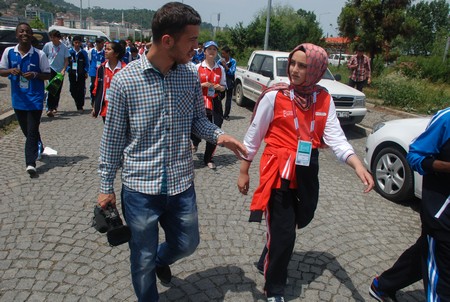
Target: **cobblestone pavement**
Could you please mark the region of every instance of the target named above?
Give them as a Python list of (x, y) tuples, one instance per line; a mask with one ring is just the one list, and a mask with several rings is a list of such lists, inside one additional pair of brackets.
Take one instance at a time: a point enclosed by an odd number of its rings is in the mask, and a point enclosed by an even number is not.
[[(18, 128), (0, 140), (0, 302), (25, 301), (136, 301), (129, 274), (129, 252), (126, 245), (113, 248), (108, 246), (106, 237), (96, 232), (90, 225), (98, 189), (97, 163), (99, 142), (102, 131), (102, 120), (91, 118), (87, 109), (83, 115), (76, 112), (75, 104), (68, 94), (68, 83), (66, 80), (58, 115), (51, 119), (43, 115), (41, 129), (44, 144), (58, 151), (58, 155), (45, 157), (36, 166), (40, 177), (30, 178), (25, 172), (23, 151), (24, 139)], [(368, 288), (374, 275), (388, 268), (407, 247), (414, 242), (420, 232), (419, 216), (412, 206), (392, 203), (379, 196), (376, 192), (362, 193), (363, 188), (350, 168), (337, 162), (329, 150), (322, 150), (321, 155), (320, 179), (321, 183), (320, 200), (315, 219), (308, 227), (297, 232), (295, 251), (290, 263), (286, 296), (286, 301), (369, 301)], [(265, 241), (265, 225), (248, 222), (250, 196), (242, 197), (236, 189), (239, 162), (229, 150), (219, 147), (214, 158), (219, 168), (215, 171), (203, 167), (201, 157), (205, 146), (202, 142), (198, 153), (194, 155), (201, 236), (201, 244), (193, 255), (178, 262), (172, 266), (174, 278), (170, 288), (158, 284), (162, 301), (265, 301), (263, 293), (263, 278), (254, 267)], [(249, 123), (251, 110), (233, 105), (230, 122), (224, 121), (224, 130), (241, 139)], [(422, 283), (417, 283), (398, 293), (399, 301), (424, 301)], [(365, 133), (349, 128), (345, 131), (361, 158), (364, 154)], [(256, 188), (258, 164), (256, 160), (251, 169), (251, 189)], [(116, 186), (119, 193), (120, 183), (117, 179)]]

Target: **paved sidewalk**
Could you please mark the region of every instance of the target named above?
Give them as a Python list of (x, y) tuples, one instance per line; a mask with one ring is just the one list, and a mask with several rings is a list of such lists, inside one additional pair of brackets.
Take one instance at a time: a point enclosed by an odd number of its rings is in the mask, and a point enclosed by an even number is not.
[[(25, 172), (23, 153), (24, 137), (18, 128), (0, 140), (0, 302), (22, 301), (136, 301), (130, 279), (127, 244), (113, 248), (108, 246), (106, 236), (97, 233), (90, 225), (99, 185), (97, 173), (98, 148), (103, 126), (101, 120), (91, 118), (87, 109), (84, 114), (79, 114), (68, 92), (68, 82), (66, 78), (58, 116), (54, 118), (42, 117), (41, 132), (44, 144), (58, 151), (58, 155), (45, 157), (37, 164), (39, 178), (30, 178)], [(382, 198), (375, 192), (363, 195), (361, 185), (350, 168), (337, 162), (328, 149), (321, 152), (321, 189), (319, 206), (314, 221), (306, 228), (297, 232), (295, 251), (289, 267), (289, 284), (286, 290), (286, 301), (370, 301), (368, 287), (374, 275), (389, 267), (402, 251), (416, 240), (420, 232), (419, 215), (411, 207), (390, 202)], [(175, 278), (169, 288), (158, 284), (162, 301), (265, 301), (263, 293), (264, 280), (252, 264), (258, 259), (265, 240), (265, 224), (248, 223), (250, 196), (242, 197), (235, 188), (240, 163), (228, 149), (218, 147), (215, 158), (218, 167), (215, 172), (203, 166), (201, 157), (205, 147), (202, 141), (198, 153), (194, 155), (201, 238), (200, 246), (193, 255), (178, 262), (171, 267)], [(224, 121), (224, 130), (242, 140), (249, 122), (251, 110), (233, 105), (230, 122)], [(398, 294), (400, 301), (424, 301), (421, 283), (416, 283)], [(356, 133), (348, 133), (349, 138), (362, 158), (366, 136)], [(251, 192), (257, 186), (257, 159), (251, 169)], [(119, 193), (120, 183), (117, 179), (116, 188)]]

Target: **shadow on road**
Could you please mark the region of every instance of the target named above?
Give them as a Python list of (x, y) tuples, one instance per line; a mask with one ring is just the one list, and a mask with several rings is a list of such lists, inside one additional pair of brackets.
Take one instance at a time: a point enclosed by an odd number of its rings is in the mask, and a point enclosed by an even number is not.
[(38, 167), (38, 173), (36, 176), (38, 178), (39, 174), (43, 174), (56, 167), (65, 167), (72, 166), (81, 161), (90, 158), (86, 156), (64, 156), (52, 155), (50, 156), (42, 156), (44, 157), (40, 160), (44, 164)]
[(252, 293), (252, 301), (260, 300), (265, 298), (264, 294), (258, 290), (255, 282), (245, 276), (245, 272), (239, 267), (230, 265), (228, 266), (220, 266), (192, 274), (183, 279), (172, 277), (171, 288), (160, 294), (161, 301), (225, 301), (225, 295), (229, 292), (247, 292)]
[(300, 297), (303, 285), (307, 286), (323, 275), (324, 271), (327, 270), (333, 274), (336, 279), (342, 284), (352, 293), (353, 301), (365, 301), (364, 299), (357, 290), (351, 279), (346, 271), (332, 254), (326, 252), (314, 251), (309, 251), (307, 252), (294, 252), (288, 268), (288, 275), (289, 283), (286, 289), (286, 295), (289, 299), (290, 294), (295, 298)]

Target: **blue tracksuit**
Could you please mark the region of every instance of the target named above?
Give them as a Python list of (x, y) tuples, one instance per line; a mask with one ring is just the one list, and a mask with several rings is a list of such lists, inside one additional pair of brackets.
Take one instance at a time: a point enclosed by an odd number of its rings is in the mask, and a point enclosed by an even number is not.
[(422, 273), (428, 301), (450, 301), (450, 172), (437, 172), (433, 167), (433, 161), (438, 160), (450, 163), (450, 107), (438, 112), (431, 120), (426, 130), (411, 144), (407, 159), (413, 169), (423, 175), (423, 185), (421, 207), (422, 234), (426, 240), (424, 244), (425, 248), (422, 253), (423, 260)]

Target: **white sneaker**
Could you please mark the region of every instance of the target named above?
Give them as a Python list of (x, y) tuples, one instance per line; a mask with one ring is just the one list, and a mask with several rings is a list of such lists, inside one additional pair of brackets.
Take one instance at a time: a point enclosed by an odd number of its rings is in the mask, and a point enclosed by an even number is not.
[(26, 172), (31, 176), (36, 175), (37, 171), (36, 168), (30, 165), (26, 167)]

